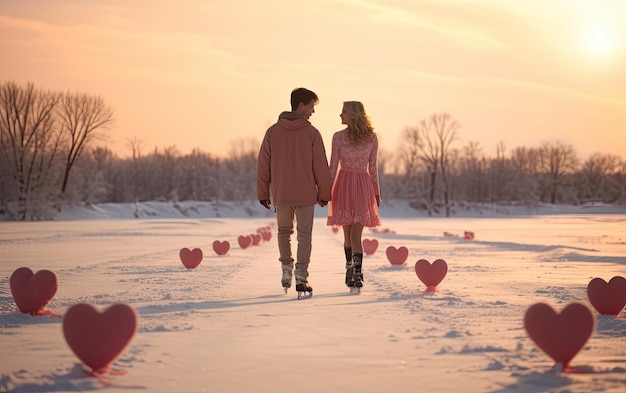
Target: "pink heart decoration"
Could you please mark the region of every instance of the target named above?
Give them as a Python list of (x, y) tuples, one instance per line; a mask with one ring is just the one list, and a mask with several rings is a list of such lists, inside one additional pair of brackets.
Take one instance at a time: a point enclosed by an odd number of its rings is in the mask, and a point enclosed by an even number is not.
[(333, 233), (338, 233), (340, 228), (337, 226), (333, 226), (331, 229)]
[(557, 363), (561, 363), (564, 370), (568, 368), (569, 363), (585, 344), (593, 332), (595, 320), (590, 310), (581, 303), (571, 303), (564, 308), (560, 314), (556, 312), (548, 305), (544, 303), (538, 303), (529, 307), (524, 318), (524, 326), (528, 335), (536, 345)]
[(133, 308), (125, 304), (117, 304), (113, 305), (101, 313), (93, 305), (81, 303), (73, 306), (67, 311), (63, 319), (63, 333), (66, 341), (71, 349), (80, 360), (95, 371), (104, 369), (120, 354), (130, 341), (137, 329), (137, 315)]
[(364, 251), (366, 255), (373, 255), (377, 249), (379, 245), (378, 241), (375, 239), (364, 239), (362, 243), (363, 243), (363, 251)]
[(179, 253), (180, 258), (184, 266), (188, 269), (193, 269), (197, 267), (201, 262), (203, 258), (203, 253), (201, 249), (195, 248), (191, 250), (187, 248), (182, 248)]
[(19, 311), (23, 313), (29, 313), (34, 316), (39, 315), (47, 315), (45, 308), (55, 295), (58, 288), (57, 277), (55, 273), (48, 270), (41, 270), (34, 274), (30, 268), (22, 267), (15, 270), (10, 278), (10, 286), (13, 297)]
[(272, 235), (270, 231), (269, 230), (265, 230), (265, 231), (260, 232), (260, 234), (262, 238), (263, 241), (269, 241), (271, 239)]
[(394, 246), (389, 246), (386, 250), (386, 255), (389, 261), (393, 265), (403, 265), (407, 259), (409, 252), (406, 247), (402, 246), (396, 249)]
[(615, 276), (607, 283), (601, 278), (595, 278), (590, 281), (587, 287), (587, 293), (590, 302), (597, 312), (603, 315), (609, 315), (616, 316), (620, 314), (626, 305), (626, 278), (619, 276)]
[(415, 271), (418, 277), (427, 288), (427, 291), (434, 292), (437, 286), (446, 276), (448, 269), (447, 263), (442, 259), (435, 260), (432, 264), (425, 259), (419, 259), (415, 265)]
[(229, 251), (230, 247), (230, 243), (227, 241), (223, 241), (215, 240), (212, 245), (213, 249), (217, 255), (224, 255)]
[(243, 249), (245, 249), (251, 246), (253, 242), (253, 240), (251, 236), (238, 236), (238, 242), (239, 246)]
[(262, 236), (259, 234), (252, 234), (250, 235), (252, 238), (252, 245), (259, 245), (262, 239)]
[(468, 240), (472, 240), (476, 237), (475, 236), (474, 232), (470, 231), (464, 231), (464, 234), (463, 239)]

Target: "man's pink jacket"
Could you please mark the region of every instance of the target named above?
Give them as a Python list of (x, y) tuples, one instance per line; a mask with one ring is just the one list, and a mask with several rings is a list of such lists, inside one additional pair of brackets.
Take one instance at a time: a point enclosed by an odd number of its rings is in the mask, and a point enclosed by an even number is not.
[(330, 173), (325, 148), (321, 134), (310, 122), (294, 112), (283, 112), (279, 117), (278, 121), (267, 130), (259, 151), (257, 173), (257, 195), (259, 200), (271, 200), (275, 206), (310, 206), (315, 204), (319, 201), (330, 201), (331, 195)]

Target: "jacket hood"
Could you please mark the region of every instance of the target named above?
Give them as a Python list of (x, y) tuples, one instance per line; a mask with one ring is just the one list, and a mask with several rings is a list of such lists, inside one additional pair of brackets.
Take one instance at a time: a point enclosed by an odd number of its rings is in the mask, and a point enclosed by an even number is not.
[(278, 123), (283, 127), (290, 130), (294, 130), (306, 127), (312, 124), (298, 113), (296, 112), (289, 112), (285, 111), (280, 114), (279, 117)]
[(283, 111), (279, 116), (279, 121), (280, 119), (293, 120), (304, 119), (304, 117), (298, 113), (293, 111)]

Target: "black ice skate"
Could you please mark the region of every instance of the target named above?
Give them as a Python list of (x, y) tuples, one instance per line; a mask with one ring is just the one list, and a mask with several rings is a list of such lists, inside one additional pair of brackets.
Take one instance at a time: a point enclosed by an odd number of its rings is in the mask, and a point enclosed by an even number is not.
[(346, 286), (350, 288), (354, 286), (353, 275), (354, 268), (354, 264), (351, 260), (350, 262), (346, 262), (346, 269), (345, 282)]
[(346, 268), (345, 282), (346, 286), (351, 287), (353, 286), (352, 275), (353, 271), (352, 250), (351, 248), (346, 248), (344, 247), (346, 262), (345, 268)]
[(298, 295), (298, 299), (308, 298), (312, 297), (312, 293), (313, 289), (309, 283), (308, 282), (305, 282), (301, 283), (297, 283), (296, 286), (296, 290)]
[(352, 261), (352, 270), (348, 269), (346, 274), (348, 277), (348, 271), (351, 271), (351, 279), (349, 283), (348, 282), (348, 287), (350, 287), (350, 293), (360, 294), (363, 284), (362, 261), (362, 254), (354, 254)]

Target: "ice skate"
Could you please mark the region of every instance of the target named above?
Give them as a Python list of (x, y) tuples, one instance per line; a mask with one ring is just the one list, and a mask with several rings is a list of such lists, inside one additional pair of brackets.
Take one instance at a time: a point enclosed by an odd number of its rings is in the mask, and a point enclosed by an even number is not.
[[(351, 281), (349, 286), (350, 290), (350, 293), (355, 294), (360, 294), (363, 286), (363, 276), (359, 269), (359, 273), (355, 272), (354, 272), (352, 276), (352, 281)], [(354, 269), (355, 271), (358, 269)]]
[(346, 266), (345, 264), (346, 269), (345, 282), (346, 286), (350, 288), (354, 287), (353, 275), (354, 265), (352, 261), (346, 262)]
[(348, 285), (350, 288), (350, 293), (360, 294), (363, 286), (362, 260), (362, 254), (354, 254), (352, 260), (352, 270), (348, 269), (347, 274), (348, 276), (348, 271), (351, 271), (351, 279)]
[(282, 273), (281, 284), (284, 290), (285, 294), (287, 293), (292, 284), (292, 278), (293, 276), (291, 267), (283, 265), (282, 268)]
[(351, 287), (353, 286), (352, 277), (353, 266), (352, 257), (352, 250), (353, 249), (344, 247), (344, 249), (346, 260), (345, 268), (346, 268), (345, 282), (346, 286)]
[(298, 295), (298, 299), (308, 298), (312, 297), (312, 293), (313, 289), (309, 283), (307, 282), (303, 282), (301, 283), (297, 283), (296, 286), (296, 290)]

